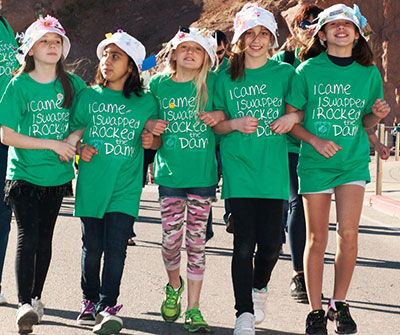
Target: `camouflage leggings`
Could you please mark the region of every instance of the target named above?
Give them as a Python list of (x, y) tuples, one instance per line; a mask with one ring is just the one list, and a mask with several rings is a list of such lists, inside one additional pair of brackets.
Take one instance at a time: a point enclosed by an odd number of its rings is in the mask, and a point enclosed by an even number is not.
[(185, 244), (187, 253), (187, 278), (193, 280), (202, 280), (204, 275), (205, 265), (205, 238), (207, 221), (211, 204), (211, 199), (189, 194), (186, 199), (173, 197), (161, 198), (161, 217), (163, 230), (162, 245), (162, 252), (163, 260), (167, 270), (171, 271), (180, 268), (181, 253), (181, 249), (183, 237), (183, 228), (185, 212), (187, 206), (187, 216)]

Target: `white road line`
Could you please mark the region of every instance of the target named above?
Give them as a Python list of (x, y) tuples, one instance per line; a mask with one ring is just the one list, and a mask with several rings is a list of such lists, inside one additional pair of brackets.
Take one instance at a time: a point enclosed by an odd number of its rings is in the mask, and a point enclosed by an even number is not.
[(392, 231), (399, 232), (400, 232), (400, 228), (395, 228), (391, 226), (387, 225), (381, 221), (377, 220), (374, 219), (367, 216), (363, 214), (361, 215), (361, 219), (366, 220), (370, 222), (384, 227)]

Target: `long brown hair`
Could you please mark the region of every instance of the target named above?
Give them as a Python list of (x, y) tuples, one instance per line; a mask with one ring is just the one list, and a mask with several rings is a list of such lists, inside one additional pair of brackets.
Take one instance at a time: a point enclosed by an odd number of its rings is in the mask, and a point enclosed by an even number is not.
[[(361, 65), (368, 67), (374, 64), (374, 59), (372, 51), (367, 42), (361, 35), (359, 32), (359, 38), (355, 44), (352, 50), (352, 55), (353, 59)], [(321, 52), (325, 52), (327, 49), (327, 47), (322, 45), (319, 38), (317, 33), (311, 40), (307, 47), (299, 53), (299, 59), (302, 61), (318, 56)], [(325, 32), (325, 25), (320, 29)], [(354, 25), (355, 30), (359, 29)]]
[(234, 81), (238, 79), (240, 81), (244, 79), (245, 75), (245, 34), (242, 34), (236, 43), (232, 46), (231, 53), (229, 60), (230, 65), (229, 70), (231, 76), (231, 80)]
[[(74, 96), (76, 92), (71, 78), (71, 75), (64, 70), (63, 61), (64, 57), (62, 55), (60, 59), (56, 65), (56, 80), (59, 80), (63, 88), (64, 94), (64, 100), (61, 107), (67, 109), (71, 108)], [(22, 74), (31, 72), (35, 69), (35, 65), (33, 56), (26, 55), (24, 64), (12, 75), (17, 76)]]
[[(130, 66), (132, 67), (132, 71), (129, 75), (125, 81), (123, 88), (123, 94), (126, 98), (130, 98), (132, 91), (136, 96), (140, 97), (143, 90), (143, 86), (142, 85), (137, 67), (132, 58), (128, 56), (128, 67)], [(99, 85), (104, 88), (107, 87), (107, 80), (103, 76), (101, 72), (100, 62), (97, 68), (95, 79), (95, 84)]]

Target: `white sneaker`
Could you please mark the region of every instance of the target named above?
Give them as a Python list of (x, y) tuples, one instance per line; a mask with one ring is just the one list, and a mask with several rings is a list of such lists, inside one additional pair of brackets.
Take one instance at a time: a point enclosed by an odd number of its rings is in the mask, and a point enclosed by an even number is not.
[(253, 288), (252, 294), (254, 309), (255, 320), (255, 324), (259, 324), (265, 319), (266, 313), (267, 290), (267, 286), (266, 288), (258, 290), (258, 289)]
[(34, 300), (32, 297), (31, 302), (32, 307), (37, 313), (39, 318), (38, 322), (39, 324), (42, 320), (44, 313), (44, 304), (40, 301), (42, 300), (35, 298)]
[(7, 300), (1, 293), (0, 295), (0, 305), (6, 305), (7, 304)]
[(18, 308), (16, 319), (16, 322), (19, 334), (27, 334), (32, 332), (33, 330), (32, 329), (33, 325), (37, 324), (39, 317), (37, 313), (32, 307), (30, 304), (25, 304)]
[(255, 335), (255, 319), (254, 315), (248, 312), (245, 312), (240, 315), (236, 320), (235, 328), (233, 334), (234, 335)]
[(123, 327), (123, 323), (122, 319), (117, 316), (116, 315), (122, 307), (122, 305), (111, 307), (106, 307), (104, 310), (97, 314), (96, 319), (95, 325), (93, 329), (93, 333), (103, 335), (118, 334)]

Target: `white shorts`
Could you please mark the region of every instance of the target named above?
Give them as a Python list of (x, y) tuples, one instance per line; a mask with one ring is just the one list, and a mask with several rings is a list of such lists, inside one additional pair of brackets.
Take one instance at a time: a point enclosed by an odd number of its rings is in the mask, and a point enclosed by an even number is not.
[[(332, 188), (321, 191), (315, 192), (311, 192), (301, 193), (304, 194), (333, 194), (335, 190), (336, 186), (335, 188)], [(350, 182), (348, 183), (342, 185), (358, 185), (364, 188), (366, 187), (366, 181), (361, 180), (359, 181)], [(341, 184), (340, 186), (342, 186)]]

